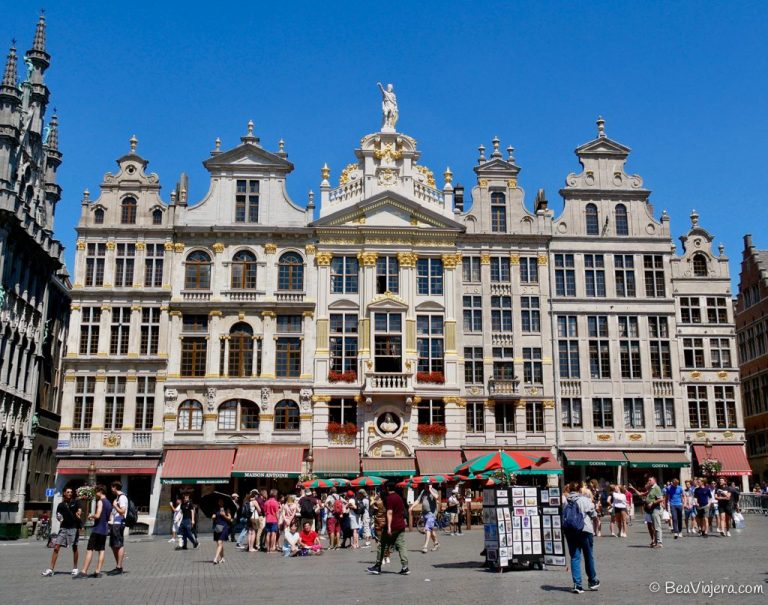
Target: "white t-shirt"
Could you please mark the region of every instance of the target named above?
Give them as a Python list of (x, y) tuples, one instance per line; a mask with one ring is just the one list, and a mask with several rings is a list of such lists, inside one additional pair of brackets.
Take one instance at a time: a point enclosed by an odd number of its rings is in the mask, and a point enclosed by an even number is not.
[(113, 506), (108, 523), (113, 524), (118, 523), (116, 524), (124, 523), (125, 518), (117, 510), (116, 506), (114, 504), (116, 504), (121, 508), (127, 513), (128, 500), (126, 494), (120, 493), (114, 501), (113, 500)]
[(612, 495), (612, 500), (614, 508), (619, 509), (627, 509), (627, 502), (626, 495), (620, 492), (613, 492)]

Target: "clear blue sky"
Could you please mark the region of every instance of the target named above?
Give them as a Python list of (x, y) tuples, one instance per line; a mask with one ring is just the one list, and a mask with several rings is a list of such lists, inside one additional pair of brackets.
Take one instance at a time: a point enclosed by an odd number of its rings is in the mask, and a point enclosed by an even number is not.
[[(67, 245), (67, 265), (72, 266), (76, 222), (82, 190), (88, 187), (95, 198), (103, 174), (115, 168), (114, 160), (128, 150), (128, 137), (137, 134), (140, 152), (160, 176), (166, 201), (181, 171), (190, 174), (190, 200), (199, 200), (207, 189), (207, 175), (201, 165), (219, 135), (225, 149), (237, 144), (251, 117), (264, 146), (274, 151), (281, 136), (296, 169), (287, 182), (290, 195), (304, 206), (308, 189), (318, 190), (322, 162), (329, 162), (334, 183), (362, 136), (379, 128), (380, 98), (375, 82), (394, 82), (400, 106), (398, 129), (418, 139), (423, 161), (438, 175), (450, 164), (456, 180), (471, 186), (478, 145), (498, 134), (504, 147), (513, 144), (529, 206), (538, 188), (544, 187), (557, 213), (563, 207), (557, 192), (569, 172), (579, 169), (572, 149), (594, 137), (596, 115), (606, 117), (608, 135), (632, 148), (628, 171), (643, 176), (658, 215), (664, 207), (671, 213), (674, 237), (686, 232), (692, 207), (701, 213), (701, 223), (726, 245), (736, 282), (744, 232), (752, 231), (757, 245), (767, 248), (766, 215), (761, 206), (766, 172), (764, 147), (768, 137), (768, 23), (762, 3), (471, 2), (177, 3), (157, 2), (47, 2), (48, 48), (53, 57), (47, 80), (61, 123), (60, 147), (65, 155), (59, 178), (65, 194), (58, 208), (56, 235)], [(39, 2), (0, 0), (0, 41), (17, 37), (22, 52), (31, 45)]]

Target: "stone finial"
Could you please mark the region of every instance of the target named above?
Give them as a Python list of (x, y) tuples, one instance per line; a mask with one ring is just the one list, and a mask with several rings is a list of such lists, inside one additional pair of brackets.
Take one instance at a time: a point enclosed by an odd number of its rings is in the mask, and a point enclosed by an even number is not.
[(130, 149), (130, 153), (135, 153), (137, 148), (138, 140), (135, 134), (129, 139)]
[(690, 216), (692, 228), (698, 226), (699, 220), (699, 215), (695, 209), (694, 208), (691, 212)]
[(254, 136), (254, 124), (253, 120), (249, 120), (247, 124), (247, 136), (252, 137)]
[(58, 118), (55, 113), (51, 118), (47, 139), (46, 139), (45, 143), (48, 148), (52, 150), (58, 150)]
[(502, 155), (500, 151), (500, 140), (497, 135), (492, 139), (493, 151), (491, 157), (495, 158), (499, 158), (503, 156)]
[(278, 142), (278, 152), (281, 153), (285, 153), (285, 141), (281, 138)]
[(484, 145), (481, 144), (478, 148), (479, 154), (478, 163), (482, 163), (486, 160), (485, 155), (485, 149)]
[(666, 209), (663, 209), (661, 215), (661, 220), (662, 222), (669, 221), (670, 219), (669, 215)]
[(13, 39), (7, 58), (2, 84), (3, 86), (12, 87), (16, 87), (17, 83), (17, 63), (16, 46), (15, 48), (16, 41)]
[(602, 116), (598, 116), (596, 123), (597, 124), (598, 138), (602, 138), (606, 137), (605, 128), (605, 121), (603, 117)]
[(321, 177), (324, 181), (328, 181), (328, 180), (330, 176), (330, 169), (327, 164), (328, 163), (324, 163), (323, 167), (321, 169)]
[(725, 247), (723, 243), (720, 243), (718, 247), (719, 254), (720, 256), (724, 256), (725, 252)]
[(451, 184), (452, 182), (453, 174), (449, 166), (448, 166), (443, 174), (445, 181), (446, 184)]
[(88, 203), (90, 200), (90, 194), (89, 189), (85, 188), (83, 192), (83, 203)]
[(41, 13), (37, 23), (33, 44), (33, 50), (43, 52), (45, 52), (46, 36), (46, 23), (44, 11), (41, 11)]
[(511, 163), (515, 162), (514, 154), (513, 156), (514, 149), (515, 148), (510, 145), (508, 145), (506, 149), (508, 156), (507, 161)]
[(310, 189), (308, 192), (308, 209), (313, 209), (315, 206), (314, 200), (315, 196), (314, 191)]
[(221, 145), (222, 143), (220, 137), (217, 137), (215, 140), (215, 150), (218, 154), (221, 150)]

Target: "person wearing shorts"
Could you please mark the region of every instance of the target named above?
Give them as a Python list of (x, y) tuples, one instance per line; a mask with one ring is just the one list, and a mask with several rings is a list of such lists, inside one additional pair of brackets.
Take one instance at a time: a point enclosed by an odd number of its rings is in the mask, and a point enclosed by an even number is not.
[(114, 497), (111, 514), (109, 518), (109, 527), (110, 545), (115, 559), (116, 567), (107, 573), (108, 576), (123, 574), (125, 515), (127, 514), (128, 502), (128, 498), (122, 491), (122, 484), (118, 481), (111, 483), (111, 490)]
[(695, 483), (696, 487), (694, 491), (694, 497), (696, 501), (697, 522), (701, 537), (707, 537), (708, 533), (708, 515), (711, 504), (710, 505), (711, 494), (705, 480), (696, 478)]
[(335, 502), (341, 497), (336, 493), (336, 488), (331, 488), (330, 494), (326, 500), (325, 505), (327, 511), (326, 526), (329, 542), (329, 550), (334, 550), (339, 548), (341, 544), (341, 521), (339, 516), (334, 513)]
[(430, 537), (433, 542), (432, 550), (436, 551), (440, 546), (435, 529), (436, 523), (436, 514), (439, 507), (439, 493), (433, 488), (431, 484), (427, 484), (425, 489), (420, 493), (418, 497), (410, 507), (409, 512), (413, 511), (417, 503), (421, 503), (421, 512), (424, 519), (425, 538), (425, 542), (422, 548), (422, 553), (428, 553)]
[(96, 485), (95, 490), (97, 503), (95, 512), (87, 517), (95, 522), (94, 523), (88, 543), (86, 555), (83, 569), (74, 578), (84, 578), (88, 577), (88, 571), (94, 552), (98, 552), (98, 559), (95, 572), (89, 577), (99, 578), (103, 577), (101, 572), (104, 562), (106, 541), (108, 533), (108, 526), (107, 522), (112, 511), (112, 506), (106, 495), (106, 488), (102, 485)]
[(280, 506), (277, 500), (277, 490), (273, 489), (269, 493), (269, 498), (265, 503), (263, 508), (265, 519), (265, 529), (267, 536), (267, 552), (270, 553), (278, 552), (277, 547), (277, 535), (279, 531), (278, 522), (278, 513)]
[(728, 488), (727, 483), (725, 478), (720, 478), (718, 488), (716, 494), (716, 498), (718, 503), (719, 527), (720, 536), (726, 536), (730, 537), (730, 527), (733, 511), (731, 491)]
[(78, 571), (78, 546), (81, 512), (81, 508), (78, 502), (74, 497), (73, 488), (66, 488), (63, 494), (63, 501), (57, 506), (56, 515), (60, 523), (60, 529), (54, 541), (54, 550), (52, 554), (50, 567), (41, 573), (44, 577), (50, 577), (54, 575), (54, 571), (59, 552), (61, 547), (67, 548), (71, 546), (73, 553), (73, 563), (74, 567), (72, 571), (73, 576), (77, 575)]

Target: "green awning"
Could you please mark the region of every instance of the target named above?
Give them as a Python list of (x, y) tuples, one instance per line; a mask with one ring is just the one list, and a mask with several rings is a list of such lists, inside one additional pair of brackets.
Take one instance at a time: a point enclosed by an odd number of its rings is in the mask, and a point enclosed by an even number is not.
[(597, 466), (610, 467), (627, 466), (627, 461), (623, 452), (614, 450), (565, 450), (564, 453), (569, 465), (574, 466)]

